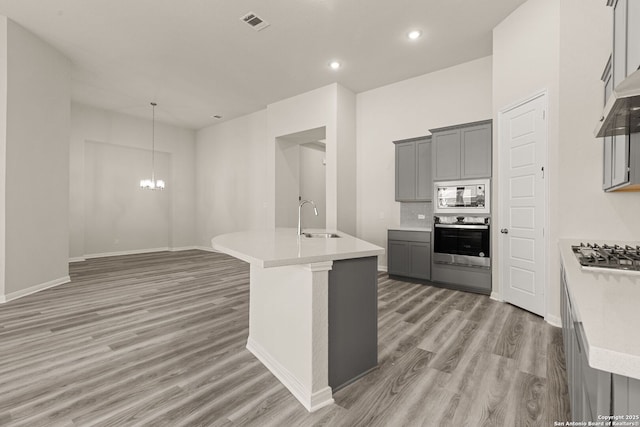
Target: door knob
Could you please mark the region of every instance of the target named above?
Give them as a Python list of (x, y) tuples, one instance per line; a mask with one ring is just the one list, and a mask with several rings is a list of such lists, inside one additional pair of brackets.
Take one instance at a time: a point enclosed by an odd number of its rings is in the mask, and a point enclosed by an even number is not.
[(503, 234), (508, 234), (508, 232), (509, 232), (507, 228), (504, 228), (499, 231)]

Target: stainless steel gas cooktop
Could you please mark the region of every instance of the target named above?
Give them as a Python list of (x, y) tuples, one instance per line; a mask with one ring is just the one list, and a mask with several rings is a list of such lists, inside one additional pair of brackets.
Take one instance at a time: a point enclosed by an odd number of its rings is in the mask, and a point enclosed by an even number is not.
[(636, 272), (640, 272), (640, 244), (636, 245), (625, 244), (621, 245), (615, 244), (581, 243), (578, 245), (572, 245), (572, 249), (578, 260), (581, 265), (586, 268), (597, 268), (613, 270), (622, 270)]

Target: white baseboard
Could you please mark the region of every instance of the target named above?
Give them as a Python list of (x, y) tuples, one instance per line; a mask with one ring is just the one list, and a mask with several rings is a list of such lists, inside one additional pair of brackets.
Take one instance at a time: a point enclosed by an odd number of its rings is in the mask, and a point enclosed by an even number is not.
[(174, 248), (165, 247), (133, 250), (122, 251), (87, 254), (81, 257), (71, 257), (68, 261), (69, 263), (86, 261), (87, 259), (91, 259), (107, 257), (129, 255), (141, 254), (159, 252), (165, 252), (167, 251), (174, 252), (190, 250), (198, 250), (214, 252), (219, 252), (210, 247), (202, 246), (185, 246), (183, 247), (172, 247)]
[(122, 251), (100, 253), (86, 254), (83, 256), (87, 259), (106, 257), (126, 255), (143, 254), (156, 252), (169, 251), (169, 247), (161, 247), (155, 248)]
[(545, 321), (551, 325), (557, 327), (562, 327), (562, 323), (560, 317), (553, 315), (549, 315), (545, 316)]
[(313, 412), (321, 408), (334, 403), (331, 387), (328, 386), (314, 393), (310, 393), (293, 374), (276, 360), (261, 346), (249, 336), (246, 348), (272, 372), (278, 379), (302, 404), (309, 412)]
[(490, 299), (500, 302), (504, 302), (504, 301), (501, 296), (498, 292), (494, 292), (492, 291), (490, 295)]
[(50, 288), (63, 284), (70, 282), (70, 276), (65, 276), (60, 278), (29, 287), (29, 288), (18, 290), (5, 295), (0, 295), (0, 303), (5, 303), (27, 295), (31, 294)]
[(196, 246), (186, 246), (182, 247), (174, 247), (167, 249), (172, 252), (176, 252), (190, 250), (200, 250), (200, 247)]
[(379, 271), (388, 272), (388, 267), (386, 266), (378, 265), (377, 270)]
[(206, 246), (196, 246), (193, 248), (200, 250), (210, 252), (221, 253), (223, 253), (219, 251), (214, 249), (214, 248)]

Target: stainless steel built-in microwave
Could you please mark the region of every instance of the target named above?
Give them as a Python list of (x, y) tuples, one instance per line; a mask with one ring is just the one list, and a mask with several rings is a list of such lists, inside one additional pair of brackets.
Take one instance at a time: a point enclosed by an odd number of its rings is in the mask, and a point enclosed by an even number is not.
[(458, 214), (473, 213), (490, 214), (490, 179), (473, 179), (471, 180), (458, 181), (434, 182), (434, 213), (445, 213)]

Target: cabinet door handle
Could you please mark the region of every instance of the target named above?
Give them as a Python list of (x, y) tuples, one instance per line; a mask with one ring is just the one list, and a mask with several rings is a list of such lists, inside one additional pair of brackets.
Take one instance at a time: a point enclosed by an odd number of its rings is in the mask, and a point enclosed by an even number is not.
[(503, 234), (508, 234), (508, 232), (509, 232), (507, 228), (503, 228), (499, 231)]

